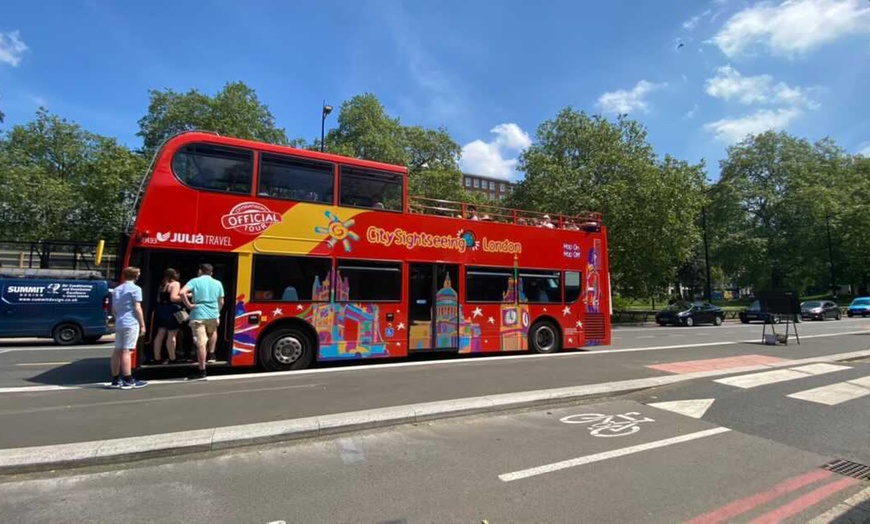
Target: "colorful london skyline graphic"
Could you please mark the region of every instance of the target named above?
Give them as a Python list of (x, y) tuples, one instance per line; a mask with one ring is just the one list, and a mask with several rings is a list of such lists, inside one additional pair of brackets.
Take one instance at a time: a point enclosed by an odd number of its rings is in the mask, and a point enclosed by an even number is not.
[[(378, 304), (349, 302), (350, 286), (348, 278), (331, 270), (322, 278), (316, 276), (312, 284), (312, 304), (293, 304), (296, 310), (285, 315), (281, 307), (275, 307), (271, 315), (261, 310), (261, 303), (248, 303), (244, 294), (237, 297), (233, 355), (254, 353), (258, 332), (267, 322), (267, 317), (294, 316), (310, 323), (319, 335), (319, 360), (331, 360), (378, 357), (390, 357), (390, 346), (402, 347), (404, 342), (393, 337), (407, 328), (397, 309), (397, 323), (381, 321), (381, 313)], [(433, 348), (446, 349), (458, 349), (459, 353), (478, 353), (484, 350), (482, 323), (487, 325), (486, 350), (494, 350), (496, 341), (501, 351), (519, 351), (528, 349), (528, 335), (531, 321), (529, 302), (523, 291), (523, 278), (508, 277), (497, 316), (494, 311), (484, 316), (481, 306), (475, 307), (468, 317), (448, 273), (434, 297), (434, 322), (426, 321), (408, 326), (408, 351), (425, 351)], [(601, 242), (596, 239), (587, 253), (585, 283), (582, 302), (587, 314), (598, 314), (600, 310)], [(264, 322), (251, 324), (248, 320), (251, 315), (261, 315)], [(586, 339), (587, 345), (595, 345), (596, 340)], [(269, 300), (264, 302), (288, 302)], [(487, 309), (496, 307), (483, 305)]]

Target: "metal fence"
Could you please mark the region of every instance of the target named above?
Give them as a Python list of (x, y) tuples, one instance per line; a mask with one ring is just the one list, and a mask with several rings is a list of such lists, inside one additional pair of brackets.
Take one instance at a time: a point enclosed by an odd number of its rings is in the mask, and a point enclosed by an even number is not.
[[(624, 311), (614, 311), (611, 317), (612, 323), (640, 323), (653, 322), (655, 321), (655, 317), (658, 312), (657, 310), (628, 310)], [(739, 311), (729, 310), (725, 310), (725, 320), (734, 320), (739, 318)]]
[(115, 275), (116, 269), (117, 246), (107, 242), (100, 266), (95, 265), (95, 259), (97, 243), (58, 241), (23, 242), (0, 240), (0, 267), (7, 268), (83, 270), (100, 272), (107, 280), (117, 280)]

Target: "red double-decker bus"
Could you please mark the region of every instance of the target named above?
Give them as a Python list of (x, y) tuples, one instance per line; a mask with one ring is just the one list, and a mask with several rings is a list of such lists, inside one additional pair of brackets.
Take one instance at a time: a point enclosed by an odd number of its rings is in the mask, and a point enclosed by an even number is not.
[[(403, 167), (197, 132), (186, 132), (169, 139), (159, 150), (137, 200), (138, 210), (125, 247), (125, 264), (140, 266), (149, 324), (164, 268), (177, 268), (184, 281), (195, 276), (199, 263), (211, 263), (224, 286), (228, 302), (221, 313), (218, 366), (261, 366), (270, 370), (302, 369), (317, 361), (395, 358), (423, 352), (487, 353), (529, 350), (544, 353), (610, 343), (610, 306), (606, 230), (599, 215), (562, 216), (409, 197), (407, 193), (407, 170)], [(137, 367), (149, 366), (150, 337), (143, 342)]]

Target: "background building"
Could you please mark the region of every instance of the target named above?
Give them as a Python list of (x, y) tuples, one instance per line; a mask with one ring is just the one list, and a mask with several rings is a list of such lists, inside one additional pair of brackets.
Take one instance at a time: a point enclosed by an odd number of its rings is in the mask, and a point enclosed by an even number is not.
[(512, 192), (515, 184), (500, 178), (469, 174), (463, 174), (463, 183), (465, 190), (480, 193), (484, 193), (493, 199), (500, 200)]

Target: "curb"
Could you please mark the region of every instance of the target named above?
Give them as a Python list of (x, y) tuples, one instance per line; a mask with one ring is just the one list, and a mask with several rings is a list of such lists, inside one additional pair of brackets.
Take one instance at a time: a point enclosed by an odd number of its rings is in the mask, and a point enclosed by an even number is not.
[(6, 475), (109, 464), (289, 441), (483, 413), (489, 413), (549, 405), (621, 394), (703, 378), (824, 362), (851, 360), (870, 356), (869, 350), (864, 350), (763, 365), (637, 379), (606, 383), (485, 396), (390, 407), (295, 419), (97, 441), (0, 450), (0, 474)]

